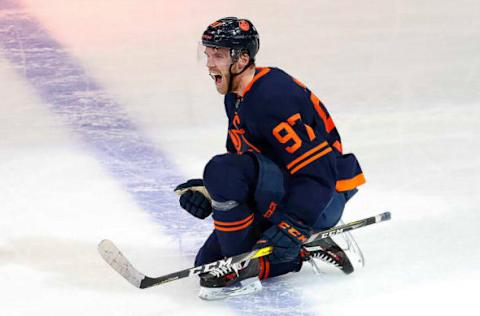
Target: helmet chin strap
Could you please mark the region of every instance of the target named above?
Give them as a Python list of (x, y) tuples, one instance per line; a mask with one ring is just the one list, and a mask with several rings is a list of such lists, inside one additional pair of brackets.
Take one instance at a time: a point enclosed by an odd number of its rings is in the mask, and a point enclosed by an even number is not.
[(250, 59), (247, 65), (239, 72), (234, 74), (233, 72), (232, 74), (232, 66), (233, 66), (235, 62), (232, 62), (229, 68), (229, 72), (230, 78), (227, 93), (232, 92), (233, 82), (234, 77), (235, 77), (241, 74), (253, 64), (252, 60)]

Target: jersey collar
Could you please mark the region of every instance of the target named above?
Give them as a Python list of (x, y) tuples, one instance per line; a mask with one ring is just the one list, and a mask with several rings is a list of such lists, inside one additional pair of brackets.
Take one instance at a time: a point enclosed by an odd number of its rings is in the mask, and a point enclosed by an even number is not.
[(243, 91), (241, 95), (242, 99), (243, 98), (257, 80), (267, 74), (271, 69), (267, 67), (258, 67), (257, 66), (255, 75), (252, 80)]

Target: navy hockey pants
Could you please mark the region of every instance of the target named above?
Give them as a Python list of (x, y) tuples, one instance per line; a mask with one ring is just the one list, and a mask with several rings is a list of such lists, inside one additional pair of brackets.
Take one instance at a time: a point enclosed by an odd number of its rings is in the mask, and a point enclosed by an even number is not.
[[(284, 185), (285, 175), (275, 163), (260, 154), (247, 153), (242, 155), (230, 154), (219, 155), (212, 158), (205, 168), (203, 177), (205, 185), (213, 200), (220, 203), (227, 202), (221, 208), (214, 202), (213, 218), (215, 228), (197, 254), (194, 265), (200, 265), (245, 252), (250, 251), (265, 230), (273, 224), (265, 219), (261, 210), (266, 210), (271, 201), (280, 201), (285, 193)], [(346, 193), (335, 193), (323, 211), (319, 210), (319, 216), (313, 226), (313, 230), (323, 230), (333, 227), (340, 220), (346, 202), (357, 190), (353, 190)], [(290, 262), (271, 264), (261, 257), (261, 273), (260, 278), (272, 277), (294, 271), (300, 270), (302, 263), (300, 259)], [(227, 201), (237, 201), (233, 205), (229, 205)]]

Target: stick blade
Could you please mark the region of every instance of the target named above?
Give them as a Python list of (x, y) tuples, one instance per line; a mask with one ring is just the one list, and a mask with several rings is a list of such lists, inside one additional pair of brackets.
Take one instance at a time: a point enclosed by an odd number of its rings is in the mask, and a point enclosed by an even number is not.
[(379, 216), (379, 220), (377, 221), (386, 221), (391, 219), (391, 213), (388, 211), (378, 215)]
[(103, 259), (116, 271), (130, 283), (136, 287), (141, 289), (141, 283), (144, 278), (145, 280), (145, 275), (141, 273), (131, 265), (131, 264), (120, 251), (111, 240), (102, 240), (98, 246), (98, 251)]

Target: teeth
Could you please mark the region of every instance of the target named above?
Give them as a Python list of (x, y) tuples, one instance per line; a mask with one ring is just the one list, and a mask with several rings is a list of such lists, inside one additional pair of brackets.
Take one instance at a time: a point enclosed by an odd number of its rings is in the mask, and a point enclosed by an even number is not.
[(217, 79), (221, 79), (222, 76), (219, 74), (213, 73), (209, 73), (210, 77), (215, 81), (217, 81)]

